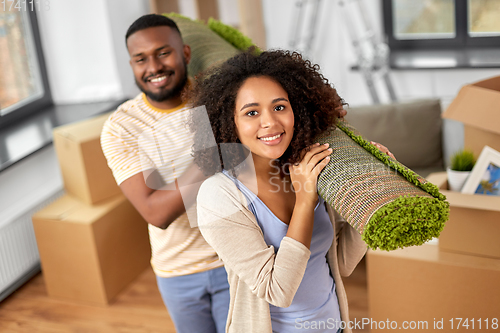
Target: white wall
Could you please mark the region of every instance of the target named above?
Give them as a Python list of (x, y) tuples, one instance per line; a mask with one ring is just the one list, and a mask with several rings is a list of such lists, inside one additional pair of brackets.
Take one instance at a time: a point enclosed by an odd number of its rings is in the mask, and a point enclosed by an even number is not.
[(218, 0), (219, 12), (219, 19), (226, 24), (237, 27), (240, 25), (239, 11), (238, 0)]
[(124, 44), (124, 37), (127, 27), (138, 17), (148, 11), (147, 0), (97, 0), (75, 1), (52, 0), (49, 10), (37, 12), (42, 43), (53, 98), (56, 104), (64, 104), (105, 101), (134, 95), (135, 91), (133, 78), (128, 63), (128, 56)]
[(118, 74), (123, 97), (132, 97), (140, 92), (135, 83), (133, 74), (129, 62), (129, 56), (125, 42), (125, 35), (128, 28), (136, 19), (145, 14), (149, 13), (149, 5), (147, 0), (105, 0), (107, 6), (108, 16), (108, 20), (107, 24), (110, 29), (112, 39), (111, 41), (114, 52), (114, 61)]

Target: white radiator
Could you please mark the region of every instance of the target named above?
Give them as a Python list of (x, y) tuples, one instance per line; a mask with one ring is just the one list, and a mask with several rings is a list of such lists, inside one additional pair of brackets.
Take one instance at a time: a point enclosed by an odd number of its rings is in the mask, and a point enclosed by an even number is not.
[(55, 200), (63, 194), (61, 176), (53, 148), (51, 146), (42, 150), (0, 173), (0, 302), (40, 270), (40, 261), (31, 218), (32, 214)]
[(49, 204), (62, 195), (63, 191), (60, 191), (42, 202), (42, 203), (27, 211), (16, 219), (5, 225), (0, 230), (0, 302), (13, 291), (40, 271), (40, 261), (35, 236), (31, 219), (32, 214)]

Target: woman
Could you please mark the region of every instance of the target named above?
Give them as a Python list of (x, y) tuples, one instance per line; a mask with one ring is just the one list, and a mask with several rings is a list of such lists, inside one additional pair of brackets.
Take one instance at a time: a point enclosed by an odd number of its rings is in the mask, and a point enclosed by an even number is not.
[[(346, 296), (340, 276), (350, 274), (366, 252), (366, 246), (358, 233), (318, 197), (316, 187), (318, 175), (328, 162), (331, 149), (314, 141), (317, 135), (333, 127), (344, 103), (336, 91), (318, 71), (319, 67), (303, 59), (299, 54), (282, 51), (271, 51), (256, 55), (249, 52), (237, 55), (199, 79), (192, 92), (191, 99), (195, 106), (205, 106), (209, 123), (202, 121), (207, 117), (193, 116), (191, 127), (194, 131), (194, 159), (206, 174), (214, 174), (202, 184), (198, 196), (198, 222), (201, 233), (222, 259), (227, 270), (231, 297), (226, 332), (325, 332), (350, 331)], [(214, 139), (221, 153), (215, 150)]]

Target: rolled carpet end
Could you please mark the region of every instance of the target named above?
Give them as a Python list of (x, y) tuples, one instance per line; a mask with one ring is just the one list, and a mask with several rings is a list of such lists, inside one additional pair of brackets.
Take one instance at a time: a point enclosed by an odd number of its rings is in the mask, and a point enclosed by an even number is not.
[(411, 246), (421, 245), (430, 240), (440, 235), (449, 216), (449, 203), (435, 198), (402, 196), (376, 211), (366, 225), (362, 238), (369, 247), (373, 249), (379, 248), (388, 251)]
[(381, 152), (374, 146), (360, 136), (355, 129), (345, 122), (341, 122), (335, 129), (320, 136), (318, 142), (329, 143), (333, 150), (330, 161), (318, 178), (318, 193), (328, 203), (356, 229), (370, 248), (375, 249), (392, 250), (422, 244), (439, 235), (449, 217), (449, 205), (445, 197), (434, 184), (430, 183), (410, 169)]

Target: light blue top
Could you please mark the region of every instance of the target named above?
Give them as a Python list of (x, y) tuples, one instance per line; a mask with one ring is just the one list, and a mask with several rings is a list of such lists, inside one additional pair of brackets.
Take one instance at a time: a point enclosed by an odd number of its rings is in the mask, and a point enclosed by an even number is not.
[[(290, 306), (286, 308), (282, 308), (270, 305), (270, 309), (273, 332), (336, 332), (341, 321), (339, 306), (334, 283), (326, 257), (327, 253), (333, 241), (333, 227), (325, 207), (323, 199), (320, 198), (315, 210), (313, 233), (311, 241), (311, 255), (308, 261), (306, 270), (301, 283)], [(248, 207), (255, 216), (258, 223), (263, 232), (266, 244), (271, 245), (278, 251), (281, 241), (287, 233), (288, 225), (275, 216), (269, 208), (251, 191), (242, 183), (223, 169), (224, 174), (232, 180), (247, 199)], [(319, 329), (311, 329), (315, 326)]]

